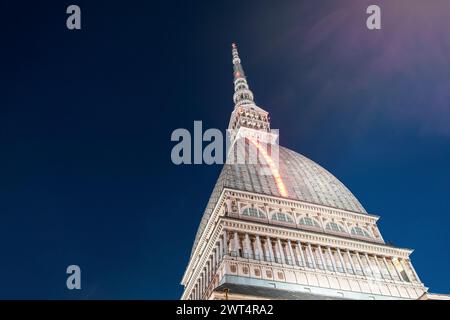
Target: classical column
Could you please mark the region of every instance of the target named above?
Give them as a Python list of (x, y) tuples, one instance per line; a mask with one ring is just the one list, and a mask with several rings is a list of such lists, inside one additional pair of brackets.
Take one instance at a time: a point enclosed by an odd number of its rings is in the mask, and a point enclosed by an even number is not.
[(403, 264), (403, 259), (398, 259), (400, 264), (402, 267), (408, 280), (411, 281), (409, 273), (404, 263)]
[(290, 240), (288, 240), (287, 244), (289, 249), (292, 265), (295, 265), (296, 263), (296, 259), (293, 251), (292, 244)]
[(318, 249), (320, 258), (323, 265), (323, 270), (327, 270), (327, 267), (326, 262), (323, 255), (321, 246), (319, 245), (318, 244)]
[(275, 239), (273, 248), (274, 252), (274, 257), (275, 262), (280, 263), (281, 258), (279, 245), (278, 243), (278, 239)]
[(217, 262), (221, 262), (222, 261), (223, 241), (222, 237), (219, 237), (218, 248)]
[(207, 286), (207, 290), (208, 288), (210, 283), (213, 277), (213, 274), (212, 261), (210, 260), (207, 266), (207, 280), (206, 278)]
[(199, 300), (200, 298), (200, 282), (197, 282), (196, 287), (196, 300)]
[(213, 269), (213, 273), (214, 275), (216, 270), (217, 264), (217, 248), (219, 247), (215, 246), (212, 254), (212, 259)]
[(212, 281), (213, 277), (212, 262), (210, 259), (210, 269), (208, 273), (208, 289)]
[(209, 261), (206, 262), (205, 279), (205, 291), (208, 287), (210, 274), (210, 270)]
[(213, 270), (212, 259), (212, 255), (209, 261), (209, 267), (208, 278), (208, 282), (212, 282), (211, 281), (213, 277)]
[(356, 254), (357, 260), (359, 264), (363, 274), (364, 275), (366, 276), (367, 275), (365, 271), (364, 270), (364, 266), (358, 252), (356, 252)]
[(337, 269), (337, 268), (334, 258), (334, 256), (333, 255), (330, 247), (328, 247), (328, 251), (332, 265), (335, 272), (339, 271)]
[(204, 292), (206, 292), (208, 285), (208, 279), (207, 272), (207, 268), (205, 268), (204, 275)]
[(286, 263), (290, 265), (295, 266), (296, 264), (296, 257), (295, 257), (292, 245), (293, 244), (289, 241), (291, 240), (287, 240), (285, 244), (286, 259)]
[(337, 254), (341, 265), (344, 273), (347, 274), (348, 272), (347, 273), (347, 268), (344, 260), (342, 256), (341, 252), (339, 248), (337, 248)]
[(306, 244), (308, 245), (308, 248), (311, 261), (314, 269), (318, 268), (316, 267), (315, 258), (313, 254), (312, 248), (310, 243)]
[(350, 265), (353, 271), (354, 275), (357, 275), (356, 267), (355, 267), (352, 257), (350, 253), (351, 252), (347, 250), (346, 252), (347, 252), (348, 257)]
[(245, 251), (248, 259), (252, 259), (253, 257), (251, 246), (250, 238), (249, 237), (248, 233), (246, 233), (245, 236), (244, 240), (245, 244)]
[(200, 282), (198, 279), (197, 283), (197, 287), (196, 294), (197, 298), (195, 299), (199, 300), (200, 298), (200, 291), (199, 293), (200, 289)]
[(396, 280), (395, 279), (389, 267), (386, 257), (383, 256), (382, 258), (385, 266), (388, 272), (388, 273), (392, 280)]
[(369, 257), (367, 253), (364, 253), (365, 258), (366, 258), (369, 269), (369, 270), (373, 276), (374, 277), (375, 277), (375, 273), (373, 269), (372, 268), (371, 263)]
[(222, 255), (224, 256), (228, 255), (228, 241), (227, 230), (224, 230), (223, 237), (223, 251)]
[(206, 293), (206, 289), (208, 289), (208, 270), (209, 269), (205, 268), (204, 279), (205, 277), (205, 286), (204, 290)]
[(237, 258), (239, 255), (239, 250), (240, 246), (239, 241), (239, 236), (237, 232), (235, 230), (234, 235), (234, 245), (233, 252), (234, 250), (234, 254)]
[(264, 253), (262, 249), (261, 239), (260, 239), (259, 235), (256, 235), (256, 246), (258, 251), (258, 255), (260, 260), (263, 261), (265, 260)]
[(202, 293), (203, 297), (204, 297), (207, 287), (207, 280), (206, 273), (206, 269), (204, 269), (203, 278), (203, 289)]
[(207, 279), (207, 269), (205, 268), (203, 276), (204, 280), (203, 278), (204, 282), (203, 295), (204, 295), (207, 289), (208, 282)]
[(302, 260), (301, 256), (298, 242), (295, 245), (295, 249), (294, 249), (297, 262), (297, 265), (300, 266), (302, 265)]
[(393, 261), (393, 259), (391, 259), (391, 262), (393, 267), (397, 274), (400, 279), (400, 281), (404, 282), (404, 280), (400, 272), (396, 266), (395, 265)]
[(215, 252), (215, 256), (216, 270), (216, 272), (221, 261), (219, 257), (220, 253), (220, 249), (221, 248), (217, 247)]
[(214, 259), (215, 261), (214, 254), (214, 249), (211, 254), (210, 262), (211, 264), (211, 273), (210, 278), (212, 281), (214, 274), (215, 266)]
[[(306, 266), (307, 268), (307, 261), (306, 261), (302, 247), (302, 245), (300, 241), (297, 241), (298, 246), (297, 247), (300, 253), (301, 260), (305, 268)], [(301, 267), (301, 264), (300, 265)]]
[(379, 271), (380, 275), (382, 279), (385, 279), (385, 277), (383, 273), (383, 271), (379, 263), (378, 258), (375, 254), (374, 259), (376, 263), (377, 268)]
[(411, 261), (410, 260), (406, 260), (406, 263), (409, 265), (410, 269), (413, 273), (415, 277), (417, 282), (421, 282), (421, 281), (413, 266)]
[(195, 284), (192, 290), (192, 300), (197, 300), (197, 285)]
[(221, 248), (220, 250), (220, 246), (217, 246), (215, 253), (217, 254), (215, 254), (216, 270), (217, 270), (219, 265), (221, 261), (220, 252)]
[(266, 237), (263, 239), (261, 239), (261, 243), (263, 247), (264, 251), (264, 260), (270, 262), (271, 260), (271, 258), (268, 243), (268, 238)]
[(278, 249), (281, 260), (281, 261), (284, 265), (286, 263), (285, 258), (284, 251), (283, 253), (283, 248), (281, 242), (281, 241), (278, 237), (277, 241), (278, 245)]
[(267, 243), (270, 259), (272, 261), (276, 260), (273, 258), (275, 258), (273, 250), (272, 243), (270, 237), (267, 237), (267, 242), (265, 243)]
[(203, 272), (200, 276), (199, 283), (200, 287), (199, 285), (199, 293), (200, 299), (202, 298), (203, 288), (203, 282), (204, 284), (203, 277)]
[(214, 277), (216, 265), (215, 262), (216, 258), (215, 260), (215, 247), (213, 251), (212, 250), (211, 259), (211, 282)]

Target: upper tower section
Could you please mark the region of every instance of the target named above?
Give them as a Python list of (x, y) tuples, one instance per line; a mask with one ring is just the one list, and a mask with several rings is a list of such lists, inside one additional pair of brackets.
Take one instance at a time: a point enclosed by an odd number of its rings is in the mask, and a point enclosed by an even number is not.
[(236, 44), (232, 43), (232, 50), (234, 78), (234, 88), (235, 92), (233, 98), (234, 102), (236, 106), (243, 105), (254, 104), (254, 97), (252, 92), (249, 88), (241, 62), (238, 52)]
[(232, 43), (232, 57), (234, 76), (234, 92), (233, 99), (235, 106), (230, 119), (229, 129), (236, 130), (242, 127), (269, 132), (270, 128), (269, 116), (268, 112), (257, 106), (254, 101), (254, 96), (248, 85), (244, 70), (243, 69), (236, 44)]

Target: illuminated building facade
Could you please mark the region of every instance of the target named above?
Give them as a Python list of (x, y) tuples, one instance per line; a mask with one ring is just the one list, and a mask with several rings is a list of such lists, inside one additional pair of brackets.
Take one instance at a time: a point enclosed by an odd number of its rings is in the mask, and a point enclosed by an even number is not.
[[(259, 144), (260, 140), (273, 142), (277, 137), (270, 129), (270, 120), (267, 112), (255, 104), (253, 94), (249, 88), (237, 49), (233, 43), (232, 51), (234, 71), (234, 99), (235, 106), (230, 119), (231, 138), (234, 142), (244, 140), (246, 144), (255, 146), (262, 157), (261, 163), (225, 163), (203, 215), (194, 243), (189, 263), (182, 280), (184, 287), (182, 299), (394, 299), (417, 299), (423, 296), (427, 291), (416, 273), (409, 257), (413, 250), (391, 246), (385, 243), (377, 226), (378, 216), (369, 214), (351, 192), (333, 175), (313, 161), (289, 149), (279, 146), (276, 159)], [(235, 156), (234, 148), (230, 155)]]

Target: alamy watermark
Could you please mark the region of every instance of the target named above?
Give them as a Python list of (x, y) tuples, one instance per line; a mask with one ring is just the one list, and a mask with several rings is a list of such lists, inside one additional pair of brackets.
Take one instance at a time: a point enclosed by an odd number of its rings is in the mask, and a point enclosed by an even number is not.
[(66, 273), (70, 275), (69, 276), (66, 281), (66, 285), (69, 290), (77, 289), (80, 290), (81, 288), (81, 270), (79, 266), (77, 265), (69, 265), (66, 270)]
[[(366, 14), (370, 14), (369, 15), (366, 20), (366, 27), (370, 30), (381, 30), (381, 9), (379, 5), (373, 4), (368, 6), (366, 10)], [(81, 30), (81, 10), (80, 6), (72, 4), (66, 8), (66, 14), (70, 14), (69, 15), (66, 20), (66, 27), (70, 30)]]
[(205, 164), (209, 165), (216, 164), (252, 164), (261, 166), (261, 168), (278, 168), (279, 160), (279, 146), (278, 142), (279, 130), (275, 129), (268, 131), (257, 130), (243, 127), (236, 129), (228, 129), (225, 135), (218, 129), (210, 128), (203, 132), (202, 121), (194, 121), (193, 134), (187, 129), (179, 128), (173, 131), (171, 135), (171, 141), (178, 143), (173, 146), (171, 153), (171, 159), (174, 164), (178, 165), (185, 164)]

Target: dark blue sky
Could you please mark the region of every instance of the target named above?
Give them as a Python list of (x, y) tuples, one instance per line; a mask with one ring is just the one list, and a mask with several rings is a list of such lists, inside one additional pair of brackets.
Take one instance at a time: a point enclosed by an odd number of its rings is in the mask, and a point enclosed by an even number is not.
[[(171, 132), (178, 127), (191, 129), (195, 120), (202, 120), (204, 128), (226, 128), (233, 105), (230, 43), (236, 40), (256, 102), (271, 113), (272, 127), (280, 129), (280, 143), (307, 156), (331, 171), (352, 190), (369, 212), (381, 216), (379, 224), (385, 240), (402, 247), (415, 248), (412, 259), (422, 281), (434, 292), (450, 293), (450, 233), (450, 36), (450, 3), (446, 1), (309, 1), (104, 1), (5, 1), (0, 2), (1, 67), (0, 75), (0, 298), (105, 298), (178, 299), (182, 293), (181, 280), (201, 216), (220, 169), (219, 165), (175, 166), (170, 162)], [(365, 28), (366, 6), (375, 3), (382, 7), (382, 31), (371, 32)], [(74, 263), (82, 268), (82, 291), (67, 291), (65, 268)], [(82, 11), (82, 31), (68, 31), (65, 25), (67, 5), (78, 4)]]

